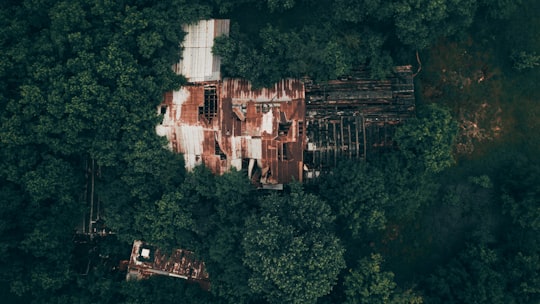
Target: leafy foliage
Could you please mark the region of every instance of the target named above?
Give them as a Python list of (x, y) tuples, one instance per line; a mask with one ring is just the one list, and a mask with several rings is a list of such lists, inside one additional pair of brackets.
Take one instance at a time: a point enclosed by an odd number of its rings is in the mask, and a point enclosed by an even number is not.
[(345, 279), (344, 285), (346, 289), (347, 300), (344, 303), (391, 303), (396, 304), (401, 303), (418, 304), (422, 303), (422, 297), (416, 295), (410, 290), (404, 292), (397, 290), (397, 285), (394, 280), (394, 273), (382, 271), (383, 257), (379, 254), (372, 254), (369, 258), (363, 258), (359, 261), (357, 270), (350, 270)]
[(512, 56), (512, 58), (514, 62), (514, 66), (517, 70), (521, 70), (533, 68), (539, 66), (540, 66), (540, 56), (535, 53), (529, 53), (524, 51), (520, 51), (522, 52), (516, 53)]
[(258, 86), (269, 85), (283, 77), (299, 77), (308, 76), (318, 80), (334, 79), (362, 66), (367, 66), (375, 78), (386, 78), (394, 61), (402, 60), (396, 56), (392, 59), (390, 45), (395, 49), (403, 48), (410, 54), (415, 50), (427, 48), (440, 38), (457, 35), (472, 24), (478, 5), (477, 0), (430, 1), (419, 0), (369, 1), (334, 0), (320, 1), (268, 1), (266, 6), (262, 2), (245, 0), (240, 2), (217, 1), (222, 12), (227, 12), (243, 5), (254, 15), (261, 16), (256, 20), (233, 12), (229, 13), (238, 23), (230, 38), (222, 38), (216, 46), (215, 53), (222, 56), (226, 74), (243, 77), (252, 81)]
[(507, 303), (504, 293), (504, 277), (497, 271), (497, 264), (500, 258), (496, 252), (488, 248), (481, 246), (470, 246), (464, 251), (446, 267), (440, 269), (429, 279), (430, 289), (434, 296), (428, 302), (437, 303)]
[(423, 167), (428, 172), (437, 173), (450, 166), (454, 163), (452, 152), (453, 145), (457, 132), (457, 125), (448, 110), (433, 104), (427, 106), (418, 113), (418, 117), (409, 121), (398, 129), (395, 135), (395, 139), (398, 143), (402, 152), (408, 159), (419, 161), (418, 165)]
[(121, 232), (137, 233), (133, 226), (132, 217), (136, 208), (160, 197), (162, 192), (180, 181), (183, 174), (183, 165), (176, 156), (163, 149), (163, 139), (158, 138), (153, 129), (158, 119), (154, 111), (164, 92), (179, 86), (183, 80), (171, 71), (170, 65), (178, 59), (177, 43), (183, 38), (181, 24), (201, 17), (201, 6), (169, 1), (154, 4), (149, 1), (62, 1), (46, 2), (29, 0), (25, 1), (4, 1), (0, 6), (2, 28), (1, 32), (0, 107), (0, 174), (2, 196), (11, 200), (3, 215), (14, 214), (2, 234), (2, 239), (6, 240), (2, 265), (10, 276), (2, 278), (2, 283), (9, 282), (13, 292), (25, 298), (47, 299), (59, 294), (77, 278), (72, 267), (73, 234), (87, 208), (83, 198), (87, 176), (85, 161), (90, 158), (96, 161), (102, 175), (97, 178), (96, 192), (111, 211), (123, 210), (117, 213), (111, 212), (107, 224)]
[(271, 303), (312, 303), (318, 298), (329, 293), (336, 282), (337, 274), (344, 268), (343, 249), (338, 239), (332, 232), (331, 226), (334, 220), (329, 207), (325, 202), (312, 195), (304, 193), (299, 185), (293, 185), (291, 195), (281, 196), (274, 194), (260, 199), (261, 212), (250, 217), (246, 221), (246, 230), (243, 241), (244, 255), (244, 263), (253, 271), (248, 283), (254, 292), (260, 293)]
[(232, 171), (216, 179), (213, 203), (214, 211), (209, 218), (211, 225), (202, 250), (208, 270), (211, 275), (212, 293), (232, 303), (246, 302), (253, 297), (252, 293), (248, 285), (249, 271), (243, 261), (243, 253), (241, 245), (244, 231), (244, 221), (253, 208), (254, 190), (246, 176), (242, 172)]
[(183, 281), (172, 278), (156, 276), (144, 281), (136, 282), (124, 282), (121, 287), (121, 294), (126, 297), (125, 301), (122, 303), (131, 304), (154, 303), (178, 303), (179, 299), (183, 303), (197, 304), (208, 303), (218, 303), (220, 302), (209, 293), (202, 290), (196, 285), (187, 283)]
[(477, 4), (477, 0), (462, 0), (440, 1), (416, 0), (406, 0), (404, 1), (397, 1), (394, 5), (396, 33), (402, 42), (418, 49), (423, 49), (427, 47), (440, 37), (446, 37), (458, 33), (458, 31), (471, 25), (476, 11)]

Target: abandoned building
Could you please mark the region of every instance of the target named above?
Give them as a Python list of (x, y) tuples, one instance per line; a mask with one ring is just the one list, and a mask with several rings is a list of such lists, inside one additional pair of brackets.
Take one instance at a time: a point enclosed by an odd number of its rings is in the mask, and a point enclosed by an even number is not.
[(210, 286), (208, 274), (205, 269), (204, 262), (197, 260), (192, 252), (186, 250), (180, 249), (175, 250), (172, 254), (166, 254), (156, 247), (138, 240), (133, 243), (131, 255), (128, 263), (126, 280), (140, 280), (155, 275), (161, 275), (184, 279), (190, 282), (198, 283), (204, 289), (208, 290)]
[(316, 84), (309, 82), (305, 82), (306, 107), (304, 120), (306, 125), (306, 138), (303, 162), (305, 175), (308, 179), (314, 177), (336, 165), (338, 159), (365, 159), (370, 155), (394, 148), (393, 135), (397, 126), (405, 120), (413, 116), (415, 112), (414, 88), (411, 65), (394, 67), (391, 77), (384, 80), (375, 80), (370, 78), (368, 71), (362, 70), (354, 71), (351, 76)]
[(268, 88), (254, 89), (248, 80), (233, 78), (220, 78), (220, 58), (212, 55), (213, 39), (220, 35), (228, 35), (229, 20), (207, 20), (183, 28), (187, 33), (183, 46), (183, 59), (173, 67), (176, 72), (185, 76), (189, 83), (177, 91), (165, 93), (164, 101), (158, 110), (163, 116), (163, 121), (156, 129), (157, 133), (168, 138), (170, 149), (184, 155), (186, 168), (191, 171), (195, 166), (204, 164), (216, 174), (221, 174), (233, 167), (246, 173), (255, 184), (264, 189), (282, 189), (283, 185), (292, 181), (304, 181), (318, 176), (333, 167), (340, 158), (366, 159), (370, 154), (393, 147), (392, 136), (397, 125), (414, 114), (414, 89), (411, 66), (395, 67), (392, 76), (385, 80), (372, 80), (367, 71), (357, 71), (344, 78), (320, 83), (297, 79), (284, 79)]

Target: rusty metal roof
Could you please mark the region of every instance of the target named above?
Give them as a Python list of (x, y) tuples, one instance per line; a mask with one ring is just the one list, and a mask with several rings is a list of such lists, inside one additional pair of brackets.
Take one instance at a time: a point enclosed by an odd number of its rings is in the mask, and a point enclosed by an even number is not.
[(184, 154), (187, 169), (191, 171), (196, 165), (204, 164), (217, 174), (225, 173), (232, 167), (244, 171), (259, 186), (284, 184), (294, 180), (302, 181), (302, 154), (304, 141), (303, 128), (303, 121), (305, 114), (303, 82), (296, 79), (283, 79), (270, 88), (253, 89), (249, 82), (243, 79), (226, 79), (221, 82), (212, 82), (196, 83), (185, 86), (178, 91), (166, 94), (164, 103), (160, 109), (164, 116), (163, 123), (157, 127), (158, 134), (168, 137), (171, 148), (175, 151)]
[(184, 154), (187, 170), (203, 163), (218, 175), (226, 172), (232, 167), (245, 171), (255, 184), (263, 188), (280, 189), (282, 184), (318, 176), (320, 172), (330, 170), (340, 158), (366, 159), (367, 155), (394, 148), (395, 144), (392, 139), (397, 125), (415, 114), (414, 89), (411, 66), (396, 67), (393, 76), (385, 80), (372, 80), (367, 73), (359, 72), (345, 79), (305, 85), (302, 81), (295, 79), (284, 79), (269, 88), (253, 88), (248, 80), (229, 78), (221, 81), (191, 84), (165, 95), (163, 124), (157, 127), (159, 134), (168, 136), (172, 150)]
[(195, 258), (193, 252), (182, 249), (177, 249), (171, 254), (166, 254), (156, 247), (138, 240), (133, 243), (132, 251), (128, 265), (128, 270), (127, 279), (140, 279), (147, 278), (154, 275), (161, 275), (179, 278), (199, 283), (203, 287), (208, 289), (209, 285), (209, 277), (203, 262)]
[(360, 70), (347, 77), (315, 84), (294, 79), (284, 79), (267, 88), (255, 88), (246, 79), (228, 78), (221, 80), (219, 69), (220, 59), (211, 53), (214, 38), (229, 32), (229, 20), (204, 20), (184, 28), (187, 33), (183, 46), (183, 60), (175, 66), (176, 72), (188, 77), (189, 84), (176, 91), (167, 93), (159, 110), (164, 117), (162, 124), (156, 127), (157, 134), (168, 137), (170, 149), (184, 155), (186, 167), (190, 171), (196, 166), (203, 164), (217, 174), (225, 173), (232, 167), (244, 171), (255, 184), (263, 188), (280, 189), (282, 184), (318, 175), (321, 169), (331, 167), (342, 157), (365, 159), (370, 152), (393, 146), (392, 136), (398, 124), (414, 114), (414, 89), (411, 66), (395, 67), (392, 76), (385, 80), (372, 80), (367, 70)]
[(250, 82), (244, 79), (236, 78), (227, 78), (223, 80), (222, 93), (222, 98), (231, 98), (232, 104), (242, 104), (250, 101), (255, 102), (284, 102), (302, 99), (304, 98), (304, 88), (303, 84), (300, 80), (292, 79), (282, 79), (271, 87), (267, 88), (253, 88)]

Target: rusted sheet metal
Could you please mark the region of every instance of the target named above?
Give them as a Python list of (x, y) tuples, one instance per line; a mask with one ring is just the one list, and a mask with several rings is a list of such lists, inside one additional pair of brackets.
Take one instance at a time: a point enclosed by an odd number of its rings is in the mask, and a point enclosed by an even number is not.
[(193, 252), (182, 249), (177, 249), (171, 254), (166, 254), (156, 247), (138, 240), (136, 240), (133, 245), (128, 267), (127, 279), (140, 279), (147, 278), (154, 275), (162, 275), (180, 278), (199, 283), (203, 287), (207, 289), (209, 286), (209, 276), (205, 269), (205, 264), (196, 258)]
[(163, 122), (158, 128), (158, 133), (168, 137), (172, 150), (184, 154), (187, 169), (191, 171), (196, 165), (204, 164), (216, 174), (221, 174), (233, 167), (239, 170), (244, 170), (260, 185), (268, 184), (275, 185), (289, 182), (294, 179), (301, 181), (302, 148), (305, 140), (303, 125), (305, 113), (304, 90), (302, 82), (292, 79), (284, 79), (270, 88), (254, 89), (248, 81), (239, 79), (228, 79), (223, 82), (208, 82), (188, 85), (173, 93), (165, 95), (163, 105), (160, 109), (164, 116)]
[(284, 79), (269, 88), (255, 88), (245, 79), (231, 78), (220, 80), (220, 58), (211, 54), (214, 38), (229, 33), (229, 20), (204, 20), (184, 28), (187, 34), (183, 43), (183, 59), (174, 67), (176, 72), (188, 77), (188, 85), (177, 91), (165, 94), (163, 103), (158, 112), (163, 115), (163, 123), (156, 127), (157, 133), (168, 138), (170, 149), (184, 154), (187, 169), (192, 170), (195, 166), (204, 164), (217, 174), (227, 172), (232, 167), (245, 171), (254, 183), (268, 189), (280, 189), (280, 185), (296, 180), (302, 181), (304, 175), (311, 177), (317, 177), (323, 168), (335, 165), (338, 158), (344, 157), (365, 159), (367, 153), (394, 146), (392, 138), (395, 127), (415, 113), (414, 88), (411, 66), (394, 67), (392, 76), (385, 80), (373, 80), (368, 70), (359, 70), (348, 76), (321, 83), (314, 83), (308, 80)]
[(222, 94), (222, 98), (231, 98), (232, 104), (241, 104), (249, 101), (258, 102), (279, 102), (296, 100), (304, 98), (304, 87), (302, 82), (297, 79), (283, 79), (270, 88), (260, 88), (256, 89), (252, 87), (250, 82), (244, 79), (232, 78), (227, 78), (223, 80)]
[[(184, 86), (180, 90), (165, 94), (164, 101), (159, 112), (163, 114), (163, 122), (157, 126), (157, 133), (162, 136), (167, 136), (169, 142), (169, 146), (174, 152), (183, 153), (187, 169), (189, 170), (209, 159), (208, 155), (215, 155), (215, 145), (216, 132), (219, 131), (218, 116), (217, 110), (214, 118), (199, 112), (205, 109), (205, 92), (210, 88), (218, 89), (218, 83), (203, 83), (195, 85)], [(216, 172), (217, 173), (222, 171), (218, 166)], [(211, 163), (219, 163), (214, 161)]]
[(245, 79), (226, 79), (222, 82), (210, 82), (191, 84), (176, 92), (164, 95), (164, 122), (158, 129), (158, 133), (168, 136), (172, 149), (184, 154), (188, 170), (203, 163), (217, 174), (226, 173), (231, 167), (245, 171), (254, 183), (264, 188), (280, 189), (276, 186), (296, 180), (301, 182), (304, 176), (314, 177), (336, 165), (339, 158), (350, 158), (365, 159), (367, 155), (396, 147), (392, 139), (396, 127), (403, 121), (414, 115), (414, 89), (411, 66), (396, 68), (393, 76), (386, 80), (371, 80), (365, 71), (342, 80), (329, 81), (321, 84), (310, 84), (306, 89), (300, 80), (284, 79), (269, 88), (254, 89)]
[[(240, 152), (232, 153), (237, 156), (236, 160), (248, 164), (242, 169), (247, 169), (249, 175), (258, 185), (273, 185), (287, 183), (293, 180), (302, 181), (302, 153), (305, 138), (303, 132), (299, 132), (299, 125), (303, 126), (305, 113), (304, 90), (303, 83), (295, 79), (284, 79), (269, 88), (253, 89), (248, 81), (241, 79), (225, 79), (222, 85), (220, 98), (222, 106), (222, 132), (224, 137), (231, 136), (234, 142), (234, 138), (241, 137)], [(230, 147), (238, 147), (238, 142)], [(233, 119), (225, 119), (229, 116)]]

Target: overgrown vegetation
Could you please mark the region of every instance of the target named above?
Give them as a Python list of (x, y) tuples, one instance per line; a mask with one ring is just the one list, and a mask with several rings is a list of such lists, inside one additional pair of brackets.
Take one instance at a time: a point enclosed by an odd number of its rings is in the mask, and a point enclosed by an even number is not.
[[(244, 0), (158, 1), (9, 1), (0, 2), (0, 241), (0, 292), (4, 303), (516, 303), (540, 302), (540, 176), (538, 122), (538, 93), (540, 41), (538, 31), (540, 6), (538, 1), (428, 0), (359, 1), (351, 0)], [(217, 40), (215, 52), (222, 55), (226, 74), (245, 77), (261, 87), (283, 77), (309, 76), (319, 80), (332, 79), (367, 64), (374, 77), (383, 77), (392, 64), (415, 63), (418, 49), (423, 68), (416, 78), (419, 117), (402, 127), (396, 136), (400, 149), (363, 162), (342, 162), (333, 173), (308, 186), (293, 184), (282, 193), (257, 192), (239, 171), (215, 177), (203, 166), (187, 174), (180, 156), (169, 152), (154, 130), (160, 118), (155, 112), (164, 92), (180, 87), (184, 80), (171, 71), (170, 65), (179, 59), (178, 43), (184, 37), (180, 25), (209, 17), (232, 18), (232, 36)], [(189, 248), (204, 260), (212, 281), (210, 293), (177, 279), (159, 278), (126, 283), (124, 273), (115, 270), (119, 260), (128, 258), (132, 239), (143, 239), (165, 249)], [(93, 159), (99, 169), (95, 189), (105, 209), (104, 221), (116, 233), (80, 247), (72, 239), (87, 206), (83, 197), (88, 173), (84, 164)]]

